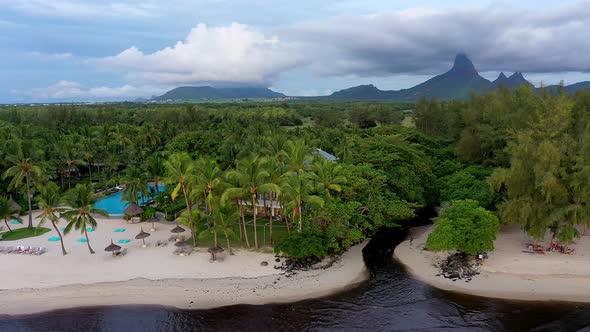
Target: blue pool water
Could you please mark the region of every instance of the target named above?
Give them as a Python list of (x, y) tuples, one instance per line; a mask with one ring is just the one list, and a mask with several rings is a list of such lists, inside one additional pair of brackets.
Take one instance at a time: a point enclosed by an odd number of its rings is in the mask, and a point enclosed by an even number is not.
[[(122, 191), (103, 198), (96, 202), (94, 208), (106, 210), (111, 216), (119, 216), (123, 215), (126, 208), (127, 208), (128, 204), (127, 202), (121, 201), (122, 196)], [(158, 190), (162, 193), (165, 189), (165, 185), (159, 185)], [(155, 193), (155, 186), (149, 186), (150, 192), (152, 189)], [(141, 194), (139, 199), (138, 204), (142, 203)]]

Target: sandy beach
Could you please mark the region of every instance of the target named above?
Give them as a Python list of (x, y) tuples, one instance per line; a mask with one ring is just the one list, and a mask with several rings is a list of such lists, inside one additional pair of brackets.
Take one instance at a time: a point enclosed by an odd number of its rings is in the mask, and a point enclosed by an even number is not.
[[(207, 252), (195, 252), (189, 256), (182, 257), (171, 254), (175, 248), (171, 242), (167, 247), (155, 247), (156, 241), (168, 239), (175, 224), (156, 224), (157, 229), (146, 241), (149, 247), (141, 248), (141, 241), (133, 239), (140, 230), (140, 224), (130, 224), (118, 219), (100, 219), (98, 228), (89, 234), (91, 244), (97, 253), (93, 255), (89, 253), (86, 244), (77, 242), (82, 235), (72, 232), (64, 238), (69, 255), (62, 256), (59, 242), (49, 242), (48, 238), (57, 235), (54, 231), (32, 238), (15, 241), (0, 241), (1, 246), (42, 246), (48, 248), (48, 252), (40, 256), (0, 254), (0, 273), (6, 277), (0, 283), (0, 314), (14, 315), (77, 307), (107, 305), (155, 304), (186, 309), (201, 309), (238, 304), (257, 304), (287, 302), (328, 295), (352, 286), (367, 279), (368, 275), (362, 256), (363, 243), (353, 247), (329, 268), (301, 272), (288, 278), (274, 267), (274, 254), (237, 250), (235, 256), (226, 256), (225, 261), (211, 263)], [(103, 250), (110, 242), (111, 238), (116, 242), (121, 239), (132, 239), (129, 244), (118, 244), (128, 250), (124, 257), (114, 257)], [(149, 232), (150, 225), (143, 225), (145, 231)], [(269, 266), (261, 266), (261, 261), (267, 261)], [(126, 228), (125, 232), (114, 232), (120, 228)]]
[[(571, 247), (576, 249), (574, 256), (548, 252), (544, 255), (525, 253), (527, 243), (531, 242), (524, 233), (516, 227), (505, 227), (498, 235), (495, 245), (496, 249), (489, 255), (489, 259), (480, 267), (481, 274), (469, 282), (460, 280), (454, 281), (436, 275), (440, 271), (432, 264), (446, 257), (448, 253), (436, 253), (423, 250), (428, 235), (432, 230), (431, 225), (410, 230), (412, 234), (410, 238), (398, 245), (394, 252), (394, 258), (405, 265), (409, 273), (414, 277), (437, 288), (481, 296), (497, 298), (520, 300), (590, 302), (590, 265), (588, 261), (590, 257), (590, 238), (586, 236), (581, 237)], [(541, 244), (548, 246), (550, 240), (548, 236)]]

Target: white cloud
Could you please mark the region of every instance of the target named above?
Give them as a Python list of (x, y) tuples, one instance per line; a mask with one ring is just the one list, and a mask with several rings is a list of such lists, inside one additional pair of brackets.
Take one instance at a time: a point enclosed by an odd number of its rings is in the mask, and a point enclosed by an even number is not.
[(72, 18), (72, 19), (99, 18), (145, 18), (157, 16), (158, 7), (152, 3), (144, 1), (126, 1), (124, 0), (115, 2), (111, 1), (92, 1), (70, 0), (53, 0), (49, 1), (43, 0), (0, 0), (0, 6), (11, 9), (30, 14), (42, 16)]
[(145, 54), (134, 46), (117, 55), (89, 61), (104, 67), (125, 71), (133, 80), (144, 80), (161, 84), (193, 84), (204, 83), (216, 85), (230, 84), (267, 85), (276, 79), (279, 73), (297, 66), (303, 62), (303, 57), (295, 48), (274, 36), (267, 36), (244, 25), (233, 23), (229, 26), (217, 27), (211, 27), (201, 24), (192, 29), (184, 41), (179, 41), (173, 46), (165, 48), (150, 54)]
[(102, 101), (119, 100), (132, 100), (138, 98), (145, 98), (163, 93), (167, 89), (161, 87), (125, 85), (117, 87), (109, 87), (105, 86), (97, 87), (86, 87), (77, 82), (62, 80), (50, 86), (42, 88), (36, 88), (24, 91), (20, 90), (11, 90), (12, 94), (30, 97), (34, 101), (79, 101), (98, 100)]
[(73, 54), (68, 52), (62, 53), (46, 53), (35, 51), (31, 52), (30, 51), (30, 55), (34, 57), (46, 60), (55, 59), (69, 59), (73, 57), (74, 56)]

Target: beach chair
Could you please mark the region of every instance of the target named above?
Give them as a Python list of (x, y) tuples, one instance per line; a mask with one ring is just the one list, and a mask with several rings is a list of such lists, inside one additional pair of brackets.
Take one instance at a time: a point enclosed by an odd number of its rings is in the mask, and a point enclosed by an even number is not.
[(33, 250), (33, 254), (38, 256), (43, 254), (46, 253), (46, 248), (42, 247), (37, 248), (34, 252)]
[(15, 253), (13, 252), (17, 249), (13, 246), (11, 246), (7, 248), (6, 249), (4, 253), (8, 254)]
[(0, 246), (0, 253), (4, 254), (7, 248), (2, 246)]

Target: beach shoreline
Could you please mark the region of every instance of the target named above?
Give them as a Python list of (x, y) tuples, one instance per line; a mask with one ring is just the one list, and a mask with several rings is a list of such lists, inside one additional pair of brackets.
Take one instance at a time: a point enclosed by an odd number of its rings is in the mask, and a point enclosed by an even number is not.
[(428, 235), (432, 229), (431, 225), (410, 230), (409, 240), (405, 240), (395, 248), (393, 258), (403, 265), (410, 276), (431, 286), (443, 290), (484, 297), (512, 300), (537, 301), (553, 301), (590, 303), (590, 268), (585, 263), (590, 255), (590, 241), (589, 237), (583, 237), (572, 247), (576, 248), (576, 255), (565, 255), (549, 253), (545, 255), (533, 255), (525, 253), (521, 250), (528, 239), (518, 229), (508, 228), (499, 233), (496, 242), (496, 250), (490, 254), (490, 258), (480, 268), (480, 275), (475, 277), (469, 282), (462, 280), (453, 281), (437, 275), (440, 271), (433, 264), (446, 257), (448, 253), (436, 253), (423, 250)]
[[(218, 278), (172, 278), (152, 280), (140, 278), (124, 281), (66, 285), (56, 287), (36, 288), (4, 289), (0, 291), (0, 314), (13, 316), (20, 315), (27, 315), (56, 310), (85, 307), (128, 305), (153, 305), (185, 309), (205, 309), (242, 304), (255, 304), (286, 303), (327, 296), (349, 289), (367, 280), (369, 275), (363, 259), (363, 250), (368, 241), (348, 249), (331, 267), (323, 269), (300, 271), (289, 277), (283, 274), (272, 274), (249, 278), (232, 277)], [(228, 261), (218, 264), (232, 264)]]

